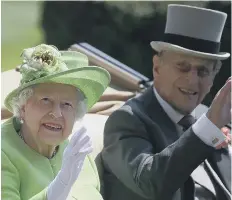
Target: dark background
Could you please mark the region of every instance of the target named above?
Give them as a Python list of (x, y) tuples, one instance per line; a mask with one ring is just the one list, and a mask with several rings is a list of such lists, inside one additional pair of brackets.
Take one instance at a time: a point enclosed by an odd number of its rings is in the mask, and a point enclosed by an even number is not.
[[(137, 2), (116, 2), (112, 1), (102, 2), (93, 2), (89, 1), (85, 2), (63, 1), (47, 1), (43, 3), (43, 9), (41, 25), (44, 32), (45, 43), (56, 45), (60, 49), (66, 49), (71, 45), (75, 43), (86, 42), (97, 48), (148, 77), (152, 80), (152, 57), (155, 52), (151, 48), (149, 43), (153, 40), (161, 40), (164, 32), (166, 17), (167, 5), (177, 3), (198, 6), (226, 12), (228, 16), (222, 37), (221, 44), (221, 51), (231, 53), (231, 1), (226, 1), (222, 2), (218, 1), (202, 2), (204, 1), (192, 2), (178, 2), (174, 1), (168, 2), (153, 2), (149, 1)], [(215, 83), (210, 93), (204, 100), (204, 104), (209, 106), (216, 93), (224, 84), (227, 79), (231, 74), (231, 60), (230, 58), (223, 62), (223, 67), (215, 79)]]

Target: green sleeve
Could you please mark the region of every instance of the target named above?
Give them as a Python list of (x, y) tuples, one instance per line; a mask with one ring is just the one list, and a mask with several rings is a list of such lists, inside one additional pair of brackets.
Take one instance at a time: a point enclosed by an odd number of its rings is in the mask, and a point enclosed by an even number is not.
[(92, 167), (94, 173), (97, 180), (97, 184), (96, 188), (100, 193), (100, 181), (98, 171), (95, 163), (93, 158), (92, 157), (90, 153), (88, 156), (88, 160), (89, 160)]
[[(20, 190), (19, 192), (20, 185), (20, 181), (19, 174), (16, 168), (9, 159), (6, 154), (2, 151), (1, 154), (2, 158), (1, 163), (2, 161), (1, 178), (2, 176), (1, 191), (1, 198), (5, 200), (21, 200), (20, 195)], [(27, 200), (47, 200), (46, 196), (47, 188), (46, 188), (39, 193)]]
[(30, 200), (47, 200), (47, 195), (46, 197), (47, 191), (47, 186), (45, 189), (40, 192), (29, 199)]
[(89, 154), (85, 160), (80, 176), (78, 177), (76, 182), (75, 182), (67, 199), (68, 200), (77, 200), (75, 199), (82, 200), (103, 200), (103, 198), (100, 192), (100, 182), (96, 165), (94, 161), (90, 155)]

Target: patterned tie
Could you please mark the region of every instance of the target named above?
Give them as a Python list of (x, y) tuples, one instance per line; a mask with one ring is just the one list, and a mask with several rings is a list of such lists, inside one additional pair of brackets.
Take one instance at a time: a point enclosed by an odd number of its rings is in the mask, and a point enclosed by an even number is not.
[(196, 119), (191, 115), (187, 115), (185, 116), (177, 123), (183, 127), (183, 131), (186, 131), (190, 126), (196, 122)]

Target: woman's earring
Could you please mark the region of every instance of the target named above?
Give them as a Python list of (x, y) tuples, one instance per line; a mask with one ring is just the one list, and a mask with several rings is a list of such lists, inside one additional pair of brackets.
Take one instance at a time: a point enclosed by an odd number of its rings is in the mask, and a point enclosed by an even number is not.
[(20, 118), (20, 123), (23, 124), (24, 122), (23, 118)]

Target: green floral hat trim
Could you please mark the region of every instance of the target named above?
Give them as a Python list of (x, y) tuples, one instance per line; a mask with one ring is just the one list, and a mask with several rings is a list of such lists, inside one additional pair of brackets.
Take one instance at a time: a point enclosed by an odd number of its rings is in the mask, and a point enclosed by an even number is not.
[(58, 83), (71, 85), (77, 88), (82, 91), (85, 96), (87, 100), (87, 106), (89, 110), (99, 99), (109, 84), (110, 80), (110, 75), (108, 71), (100, 67), (96, 66), (88, 66), (88, 57), (81, 53), (74, 51), (60, 51), (54, 46), (42, 44), (35, 47), (26, 49), (22, 52), (23, 61), (18, 70), (22, 76), (19, 87), (14, 90), (9, 94), (7, 96), (4, 101), (6, 108), (12, 112), (13, 110), (12, 103), (12, 99), (17, 96), (19, 92), (23, 90), (23, 89), (32, 85), (48, 82)]
[(65, 63), (61, 60), (61, 54), (55, 46), (45, 45), (47, 44), (41, 44), (41, 45), (31, 48), (25, 49), (22, 54), (21, 57), (23, 57), (23, 62), (19, 69), (19, 71), (22, 75), (21, 84), (24, 84), (34, 80), (45, 76), (54, 74), (68, 70), (68, 68)]

